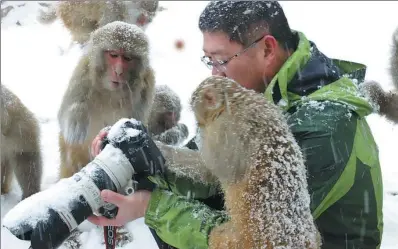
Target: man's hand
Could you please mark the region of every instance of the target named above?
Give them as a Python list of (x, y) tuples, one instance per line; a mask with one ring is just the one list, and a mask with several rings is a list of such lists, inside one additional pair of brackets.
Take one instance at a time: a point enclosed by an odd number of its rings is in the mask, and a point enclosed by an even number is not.
[(102, 199), (106, 202), (111, 203), (115, 205), (119, 208), (117, 216), (113, 219), (109, 219), (101, 216), (97, 216), (93, 215), (88, 218), (88, 221), (99, 226), (122, 226), (129, 222), (139, 218), (144, 217), (150, 198), (151, 192), (144, 190), (139, 190), (132, 194), (133, 195), (125, 196), (109, 190), (102, 190), (101, 195)]

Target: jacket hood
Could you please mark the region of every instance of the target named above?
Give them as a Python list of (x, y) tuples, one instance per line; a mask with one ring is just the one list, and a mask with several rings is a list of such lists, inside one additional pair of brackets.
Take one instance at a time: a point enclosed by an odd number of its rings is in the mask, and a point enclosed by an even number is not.
[(267, 88), (265, 93), (266, 97), (272, 100), (280, 106), (286, 111), (292, 107), (301, 103), (314, 100), (323, 101), (327, 100), (336, 102), (347, 105), (350, 109), (356, 112), (361, 116), (365, 116), (372, 113), (372, 108), (366, 99), (361, 96), (358, 90), (358, 83), (364, 81), (366, 70), (366, 66), (362, 64), (348, 61), (333, 59), (329, 58), (319, 51), (315, 43), (308, 41), (302, 32), (295, 32), (299, 39), (298, 45), (296, 50), (284, 64)]

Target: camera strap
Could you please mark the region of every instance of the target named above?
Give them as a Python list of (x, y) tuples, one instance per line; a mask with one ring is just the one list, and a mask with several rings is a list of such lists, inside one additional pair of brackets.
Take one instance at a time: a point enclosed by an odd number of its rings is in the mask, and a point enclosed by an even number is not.
[(115, 226), (104, 226), (104, 238), (106, 249), (114, 249), (116, 244), (117, 231), (117, 227)]
[[(115, 249), (116, 242), (117, 236), (117, 226), (104, 226), (104, 238), (106, 249)], [(118, 207), (111, 204), (110, 206), (104, 205), (104, 206), (100, 208), (100, 213), (105, 217), (110, 219), (115, 218), (118, 212)], [(125, 194), (130, 195), (134, 193), (137, 188), (137, 183), (133, 178), (129, 183), (129, 185), (124, 189), (125, 193)]]
[[(104, 233), (104, 237), (105, 245), (106, 249), (115, 249), (116, 242), (117, 236), (117, 226), (105, 226), (103, 227)], [(104, 209), (104, 207), (101, 208), (101, 212), (105, 218), (115, 218), (117, 214), (118, 210), (118, 207), (116, 207), (112, 209)]]

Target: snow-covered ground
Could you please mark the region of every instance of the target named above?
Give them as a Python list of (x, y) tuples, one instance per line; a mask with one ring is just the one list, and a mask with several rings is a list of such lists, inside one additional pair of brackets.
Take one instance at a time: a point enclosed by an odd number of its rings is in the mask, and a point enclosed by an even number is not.
[[(2, 20), (1, 31), (1, 82), (12, 90), (40, 119), (42, 132), (41, 136), (45, 162), (45, 169), (42, 188), (54, 183), (59, 164), (57, 142), (58, 126), (56, 120), (56, 114), (64, 91), (81, 51), (77, 46), (66, 52), (71, 37), (58, 21), (48, 26), (39, 25), (35, 20), (39, 6), (37, 2), (14, 2), (3, 2), (2, 8), (12, 4), (15, 8)], [(328, 56), (361, 62), (368, 66), (367, 79), (379, 80), (386, 90), (392, 87), (387, 72), (391, 35), (398, 22), (396, 16), (398, 2), (283, 2), (282, 3), (292, 28), (302, 31)], [(161, 3), (166, 9), (158, 14), (146, 31), (150, 39), (152, 48), (151, 53), (152, 64), (156, 72), (157, 84), (167, 84), (180, 95), (184, 105), (182, 121), (188, 125), (191, 137), (195, 128), (194, 119), (187, 109), (188, 99), (198, 83), (210, 74), (200, 60), (202, 53), (202, 38), (197, 26), (199, 16), (207, 2), (172, 2), (166, 1)], [(398, 248), (398, 181), (398, 167), (395, 153), (398, 142), (398, 127), (392, 125), (376, 115), (372, 115), (368, 119), (380, 149), (380, 158), (383, 172), (384, 190), (384, 232), (382, 249)], [(123, 246), (124, 249), (143, 248), (152, 249), (157, 247), (142, 219), (127, 224), (133, 235), (133, 242)], [(101, 248), (102, 233), (98, 230), (89, 230), (90, 226), (85, 223), (87, 231), (80, 238), (85, 241), (83, 248)], [(20, 190), (14, 181), (14, 190), (6, 196), (1, 196), (1, 218), (19, 201)], [(17, 240), (4, 230), (1, 230), (1, 249), (27, 249), (29, 243)], [(181, 51), (176, 50), (174, 45), (175, 39), (183, 39), (186, 47)], [(26, 5), (17, 8), (21, 3)]]

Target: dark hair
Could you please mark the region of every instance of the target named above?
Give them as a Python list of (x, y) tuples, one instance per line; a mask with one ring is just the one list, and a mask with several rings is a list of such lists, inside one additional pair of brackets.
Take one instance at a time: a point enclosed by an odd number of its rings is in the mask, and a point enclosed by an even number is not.
[[(220, 31), (225, 33), (229, 36), (230, 40), (234, 41), (246, 46), (260, 37), (253, 36), (267, 33), (273, 36), (284, 49), (296, 49), (298, 40), (297, 35), (292, 32), (289, 25), (282, 8), (277, 1), (212, 1), (205, 8), (199, 18), (199, 29), (203, 32), (215, 32)], [(260, 30), (262, 27), (264, 31)]]

